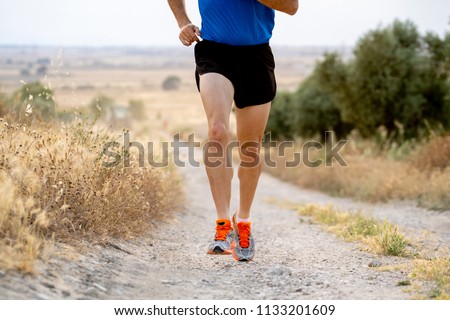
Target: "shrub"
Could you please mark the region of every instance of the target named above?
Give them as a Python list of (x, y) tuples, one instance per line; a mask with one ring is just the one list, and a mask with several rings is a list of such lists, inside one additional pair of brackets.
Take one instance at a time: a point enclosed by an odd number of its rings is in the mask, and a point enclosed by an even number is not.
[(53, 91), (48, 87), (43, 85), (39, 82), (33, 82), (35, 83), (25, 84), (18, 90), (12, 94), (11, 100), (9, 103), (12, 108), (12, 115), (20, 122), (30, 122), (30, 119), (46, 120), (47, 121), (54, 117), (56, 112), (56, 105), (54, 99)]
[(34, 261), (42, 251), (48, 239), (52, 238), (69, 243), (78, 243), (83, 239), (100, 242), (111, 237), (131, 238), (149, 230), (153, 225), (153, 220), (162, 219), (179, 203), (180, 193), (178, 178), (171, 168), (157, 169), (150, 167), (139, 168), (131, 156), (131, 167), (125, 167), (121, 164), (115, 167), (103, 167), (101, 158), (103, 144), (114, 139), (80, 123), (66, 126), (61, 126), (50, 123), (44, 124), (36, 123), (31, 127), (16, 124), (12, 125), (2, 120), (0, 124), (0, 199), (0, 268), (32, 272)]
[(92, 115), (95, 119), (99, 118), (103, 118), (105, 117), (107, 113), (107, 109), (111, 108), (114, 104), (114, 100), (111, 98), (102, 94), (100, 94), (93, 99), (89, 105), (89, 108), (92, 114)]
[(170, 75), (163, 81), (162, 86), (163, 90), (167, 91), (178, 90), (181, 84), (181, 80), (178, 76)]

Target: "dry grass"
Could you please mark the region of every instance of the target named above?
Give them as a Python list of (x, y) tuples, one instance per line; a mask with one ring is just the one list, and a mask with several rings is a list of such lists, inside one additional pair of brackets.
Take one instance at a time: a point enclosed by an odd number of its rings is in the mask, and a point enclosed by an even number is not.
[(450, 259), (447, 257), (442, 257), (429, 260), (418, 259), (414, 261), (411, 278), (424, 282), (420, 291), (424, 291), (426, 298), (450, 300)]
[(149, 166), (142, 168), (132, 164), (128, 169), (122, 165), (109, 168), (103, 166), (101, 154), (104, 142), (114, 140), (108, 135), (96, 132), (80, 123), (69, 127), (52, 124), (44, 124), (36, 125), (31, 128), (21, 125), (11, 125), (2, 119), (0, 126), (0, 269), (13, 269), (29, 272), (33, 272), (33, 263), (45, 246), (46, 240), (53, 237), (57, 240), (72, 243), (85, 239), (101, 241), (109, 237), (131, 238), (149, 229), (153, 220), (163, 218), (178, 204), (180, 185), (174, 169), (156, 169)]
[[(354, 213), (336, 211), (332, 206), (327, 206), (307, 205), (299, 209), (299, 214), (311, 217), (315, 222), (323, 224), (327, 226), (328, 230), (350, 241), (354, 241), (361, 242), (368, 251), (386, 255), (401, 256), (409, 258), (413, 256), (407, 249), (408, 241), (403, 234), (398, 231), (398, 227), (387, 222), (382, 222), (360, 212)], [(394, 265), (377, 267), (377, 271), (388, 272), (401, 270), (409, 272), (409, 277), (396, 283), (399, 286), (408, 286), (412, 285), (412, 290), (422, 299), (450, 299), (450, 260), (448, 256), (429, 259), (404, 259), (405, 263)]]
[(350, 212), (341, 212), (336, 210), (331, 206), (320, 206), (310, 204), (299, 209), (298, 214), (312, 217), (314, 221), (326, 225), (330, 231), (350, 241), (358, 241), (363, 243), (368, 251), (381, 254), (395, 256), (405, 256), (410, 254), (407, 249), (408, 242), (403, 235), (398, 231), (398, 227), (387, 222), (382, 222), (372, 217), (359, 212), (354, 213)]
[[(306, 188), (324, 191), (332, 195), (353, 197), (359, 200), (374, 202), (396, 199), (417, 200), (419, 205), (426, 208), (441, 210), (450, 210), (450, 136), (446, 137), (435, 137), (424, 145), (392, 148), (386, 151), (379, 151), (374, 143), (358, 140), (350, 142), (341, 153), (348, 165), (347, 167), (342, 167), (336, 164), (330, 167), (321, 166), (317, 168), (309, 168), (303, 165), (293, 168), (287, 168), (283, 165), (286, 159), (291, 160), (294, 149), (287, 149), (285, 157), (276, 158), (277, 168), (266, 169), (271, 173)], [(319, 159), (323, 157), (322, 153), (318, 155)]]

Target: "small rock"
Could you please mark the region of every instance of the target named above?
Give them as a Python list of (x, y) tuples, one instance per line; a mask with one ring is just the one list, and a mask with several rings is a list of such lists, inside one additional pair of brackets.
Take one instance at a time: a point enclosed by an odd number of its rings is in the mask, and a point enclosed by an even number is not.
[(41, 284), (50, 289), (55, 289), (55, 285), (51, 284), (51, 283), (44, 282)]
[(308, 286), (311, 286), (311, 282), (308, 282), (304, 285)]
[(377, 260), (372, 260), (374, 261), (369, 262), (368, 266), (371, 267), (381, 267), (382, 265), (381, 261)]
[(71, 296), (70, 292), (66, 291), (62, 291), (61, 294), (64, 296), (62, 297), (67, 297)]
[(47, 296), (41, 293), (37, 293), (36, 295), (36, 299), (39, 300), (48, 300), (51, 299)]
[(317, 280), (316, 285), (323, 285), (324, 284), (323, 281), (318, 281)]
[(176, 279), (172, 279), (168, 280), (162, 280), (161, 282), (162, 284), (171, 285), (176, 285), (182, 282), (180, 281), (182, 280)]
[(100, 290), (100, 291), (107, 292), (107, 289), (104, 287), (96, 283), (94, 283), (94, 287)]
[(277, 266), (273, 268), (269, 271), (269, 273), (270, 275), (275, 276), (290, 276), (292, 275), (292, 271), (287, 267), (281, 266)]
[(299, 288), (294, 291), (299, 293), (300, 291), (301, 293), (303, 289), (301, 288)]
[(5, 272), (1, 270), (0, 271), (0, 278), (5, 276)]

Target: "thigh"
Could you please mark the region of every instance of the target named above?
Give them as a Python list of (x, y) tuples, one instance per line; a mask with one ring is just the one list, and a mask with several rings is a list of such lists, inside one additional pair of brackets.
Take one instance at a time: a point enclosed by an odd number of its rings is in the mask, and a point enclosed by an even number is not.
[(271, 102), (269, 102), (261, 105), (251, 106), (242, 109), (236, 108), (236, 114), (237, 136), (240, 144), (250, 141), (253, 142), (260, 142), (264, 134), (265, 129), (270, 112)]
[(216, 73), (207, 73), (200, 76), (200, 81), (199, 85), (201, 97), (209, 125), (214, 125), (220, 123), (224, 125), (228, 128), (230, 114), (233, 101), (234, 89), (232, 83), (227, 78), (220, 74)]

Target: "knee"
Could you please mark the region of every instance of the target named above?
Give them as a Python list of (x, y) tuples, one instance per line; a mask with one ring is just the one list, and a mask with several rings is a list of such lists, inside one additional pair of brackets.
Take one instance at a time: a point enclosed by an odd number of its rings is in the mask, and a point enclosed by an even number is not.
[(256, 168), (260, 169), (261, 160), (260, 157), (260, 150), (261, 142), (253, 141), (248, 141), (241, 144), (240, 145), (240, 151), (241, 167), (248, 168)]
[(210, 141), (216, 141), (222, 143), (222, 142), (226, 142), (229, 138), (229, 133), (228, 128), (225, 124), (218, 122), (219, 123), (214, 123), (210, 126), (208, 134), (208, 137)]

